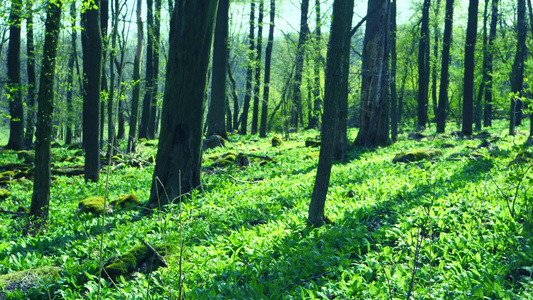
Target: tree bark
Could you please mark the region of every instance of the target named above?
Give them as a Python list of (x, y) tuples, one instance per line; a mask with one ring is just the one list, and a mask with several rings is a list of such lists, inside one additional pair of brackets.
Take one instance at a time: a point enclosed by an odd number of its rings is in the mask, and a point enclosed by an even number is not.
[(387, 52), (389, 1), (385, 0), (369, 0), (367, 14), (368, 17), (366, 27), (364, 42), (362, 69), (362, 76), (361, 99), (362, 104), (361, 117), (361, 127), (355, 140), (355, 145), (366, 147), (374, 147), (382, 145), (388, 145), (390, 141), (388, 129), (388, 110), (387, 93), (388, 67)]
[(229, 16), (229, 0), (220, 0), (217, 14), (214, 38), (213, 53), (212, 79), (211, 98), (207, 120), (208, 130), (207, 136), (218, 135), (226, 139), (228, 138), (226, 130), (225, 121), (226, 93), (226, 87), (227, 63)]
[[(342, 84), (346, 77), (344, 74), (349, 72), (345, 63), (347, 54), (349, 54), (351, 37), (350, 32), (353, 12), (354, 0), (335, 0), (333, 4), (333, 17), (330, 36), (326, 69), (323, 123), (321, 134), (321, 146), (316, 178), (309, 208), (307, 223), (309, 226), (320, 227), (326, 222), (325, 213), (325, 204), (330, 178), (333, 159), (333, 154), (336, 141), (337, 120), (339, 103), (346, 95), (342, 90)], [(375, 0), (369, 0), (369, 7), (372, 6), (370, 2)]]
[[(434, 51), (434, 62), (432, 65), (432, 105), (434, 115), (436, 116), (438, 112), (437, 84), (438, 78), (438, 74), (437, 69), (439, 57), (439, 39), (440, 33), (439, 26), (439, 22), (434, 22), (434, 43), (433, 47)], [(440, 0), (437, 0), (434, 8), (435, 12), (435, 15), (438, 19), (440, 10)]]
[(134, 60), (133, 80), (134, 82), (132, 93), (131, 113), (130, 118), (129, 126), (128, 143), (128, 147), (127, 149), (128, 153), (132, 153), (136, 152), (135, 145), (137, 137), (138, 116), (139, 112), (140, 96), (140, 67), (142, 55), (143, 46), (142, 45), (143, 36), (142, 13), (142, 1), (137, 1), (137, 43), (136, 54)]
[(267, 127), (268, 105), (269, 100), (270, 88), (271, 66), (272, 55), (273, 47), (275, 16), (275, 0), (270, 0), (270, 16), (269, 33), (265, 56), (265, 71), (264, 80), (263, 99), (261, 113), (260, 137), (264, 138), (266, 137)]
[(153, 47), (154, 43), (153, 36), (153, 28), (154, 24), (153, 15), (153, 0), (146, 0), (147, 10), (146, 16), (147, 32), (146, 60), (145, 81), (145, 88), (143, 101), (141, 115), (141, 120), (139, 124), (138, 138), (149, 138), (148, 133), (148, 126), (150, 122), (151, 112), (152, 107), (151, 106), (153, 93), (152, 89), (153, 85), (153, 73), (154, 68), (153, 61), (154, 51)]
[(20, 56), (21, 50), (21, 11), (22, 7), (21, 0), (12, 0), (9, 19), (10, 27), (9, 47), (7, 57), (7, 64), (9, 99), (10, 123), (10, 130), (8, 144), (4, 147), (7, 149), (19, 150), (24, 149), (24, 113), (22, 99), (22, 89)]
[(100, 0), (84, 0), (87, 2), (94, 3), (96, 9), (86, 9), (82, 16), (82, 25), (83, 29), (82, 36), (83, 57), (84, 83), (84, 90), (83, 129), (83, 134), (85, 149), (85, 181), (99, 181), (100, 165), (100, 141), (99, 137), (100, 127), (100, 104), (101, 99), (100, 95), (101, 87), (102, 59), (103, 55), (101, 30), (100, 25), (100, 13), (98, 9), (100, 6)]
[(512, 69), (510, 81), (511, 81), (511, 90), (516, 96), (511, 98), (510, 117), (510, 128), (509, 132), (511, 136), (515, 134), (515, 126), (521, 124), (522, 108), (522, 102), (520, 98), (522, 94), (524, 78), (524, 64), (527, 50), (526, 45), (527, 29), (525, 0), (517, 0), (517, 48)]
[(156, 133), (158, 128), (158, 123), (156, 115), (158, 108), (157, 103), (159, 72), (159, 64), (161, 29), (160, 25), (161, 19), (161, 0), (155, 0), (155, 7), (153, 32), (153, 77), (151, 89), (152, 93), (151, 100), (151, 106), (150, 111), (151, 115), (149, 119), (148, 130), (148, 138), (152, 139), (156, 137)]
[(29, 216), (30, 231), (37, 231), (45, 224), (48, 219), (49, 211), (51, 176), (50, 168), (51, 164), (51, 140), (52, 124), (54, 105), (54, 84), (57, 50), (61, 20), (61, 1), (52, 1), (48, 4), (45, 28), (45, 34), (46, 38), (44, 43), (42, 64), (38, 97), (38, 112), (36, 138), (35, 163), (35, 171), (33, 191)]
[(259, 117), (260, 95), (260, 84), (261, 86), (260, 77), (261, 73), (262, 41), (263, 22), (264, 6), (264, 1), (260, 0), (258, 16), (258, 26), (257, 45), (256, 49), (257, 55), (255, 67), (255, 73), (254, 96), (254, 102), (252, 118), (252, 123), (251, 134), (253, 135), (257, 134)]
[(469, 5), (468, 20), (466, 37), (464, 67), (464, 79), (463, 102), (463, 108), (462, 131), (463, 134), (468, 136), (472, 134), (473, 115), (474, 91), (475, 51), (475, 47), (477, 35), (478, 5), (478, 0), (470, 0)]
[[(492, 127), (492, 103), (493, 93), (492, 86), (493, 58), (493, 53), (494, 43), (496, 36), (496, 30), (498, 14), (498, 0), (492, 0), (491, 11), (491, 19), (489, 33), (487, 38), (486, 24), (487, 20), (484, 21), (484, 45), (483, 70), (483, 82), (485, 83), (484, 96), (485, 103), (484, 110), (484, 123), (483, 121), (485, 127)], [(489, 4), (489, 0), (486, 0), (485, 5), (488, 6)]]
[(445, 27), (444, 31), (443, 44), (442, 58), (441, 65), (442, 63), (441, 70), (439, 96), (438, 111), (436, 116), (437, 122), (437, 133), (445, 133), (446, 117), (446, 110), (448, 103), (448, 93), (449, 77), (450, 55), (450, 49), (452, 38), (453, 16), (453, 10), (454, 0), (446, 0)]
[(419, 76), (418, 81), (419, 85), (418, 96), (418, 129), (421, 130), (426, 127), (427, 121), (428, 101), (429, 79), (429, 72), (427, 59), (429, 50), (428, 46), (429, 36), (429, 14), (430, 0), (424, 0), (423, 5), (422, 17), (420, 34), (418, 58), (418, 70)]
[(293, 86), (293, 98), (291, 110), (291, 127), (298, 128), (302, 104), (301, 86), (302, 82), (304, 60), (305, 56), (305, 44), (307, 41), (309, 35), (308, 16), (309, 0), (302, 0), (301, 7), (300, 26), (300, 30), (298, 43), (296, 56), (295, 61), (295, 68)]
[(390, 114), (391, 124), (391, 139), (393, 143), (397, 140), (398, 130), (398, 122), (397, 99), (396, 77), (397, 75), (397, 52), (396, 48), (397, 30), (397, 24), (396, 20), (397, 12), (397, 0), (392, 0), (390, 6), (391, 4), (390, 13), (390, 52), (391, 66), (389, 77), (390, 75), (390, 92), (391, 110)]
[(27, 70), (28, 82), (27, 109), (27, 115), (26, 117), (27, 121), (25, 137), (25, 148), (28, 149), (32, 147), (35, 128), (35, 122), (36, 118), (35, 109), (35, 91), (37, 87), (36, 80), (35, 57), (34, 35), (33, 14), (33, 1), (27, 1), (27, 18), (26, 16), (27, 24)]
[(255, 35), (254, 31), (255, 25), (254, 26), (255, 18), (255, 4), (253, 0), (251, 3), (250, 19), (249, 46), (248, 64), (246, 80), (245, 94), (243, 106), (243, 110), (241, 116), (241, 127), (240, 134), (247, 134), (248, 116), (253, 90), (253, 63), (255, 60), (254, 52), (255, 48)]
[(67, 118), (65, 144), (71, 144), (73, 137), (73, 132), (72, 128), (73, 124), (73, 106), (72, 102), (73, 98), (74, 76), (74, 66), (76, 58), (77, 37), (76, 28), (76, 2), (72, 1), (70, 8), (70, 16), (72, 20), (71, 39), (71, 52), (69, 56), (68, 63), (67, 87), (68, 86), (66, 97), (67, 109)]
[(169, 59), (167, 63), (167, 73), (162, 112), (161, 131), (150, 197), (148, 206), (152, 208), (159, 208), (163, 205), (173, 201), (195, 189), (202, 189), (201, 178), (202, 147), (205, 104), (205, 98), (214, 27), (218, 0), (194, 1), (176, 0), (176, 8), (172, 16), (169, 46)]

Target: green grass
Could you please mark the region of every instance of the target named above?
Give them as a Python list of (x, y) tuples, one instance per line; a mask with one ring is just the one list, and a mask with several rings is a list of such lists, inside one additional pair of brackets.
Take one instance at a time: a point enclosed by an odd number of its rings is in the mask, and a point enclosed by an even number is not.
[[(271, 147), (272, 134), (266, 139), (249, 136), (231, 136), (232, 141), (225, 149), (207, 150), (203, 158), (219, 156), (228, 151), (272, 157), (275, 161), (263, 165), (211, 167), (212, 160), (206, 159), (204, 165), (204, 194), (194, 193), (180, 206), (176, 203), (149, 217), (137, 218), (140, 209), (121, 209), (105, 219), (104, 261), (146, 241), (151, 244), (170, 243), (180, 245), (180, 235), (184, 243), (182, 261), (183, 289), (187, 299), (406, 299), (412, 281), (411, 299), (533, 299), (533, 254), (531, 234), (532, 170), (527, 171), (531, 160), (509, 165), (519, 151), (526, 151), (526, 126), (520, 127), (516, 137), (506, 135), (506, 123), (498, 123), (490, 132), (491, 148), (475, 149), (483, 140), (456, 138), (450, 135), (434, 135), (432, 129), (426, 131), (427, 138), (420, 141), (409, 140), (405, 132), (393, 146), (374, 149), (353, 149), (348, 155), (348, 162), (334, 164), (325, 213), (335, 223), (318, 229), (308, 228), (305, 224), (317, 166), (314, 154), (319, 149), (304, 147), (305, 139), (317, 136), (317, 131), (307, 131), (293, 135), (278, 148)], [(63, 267), (61, 279), (29, 290), (23, 296), (19, 291), (11, 294), (14, 299), (96, 299), (100, 218), (76, 213), (79, 199), (104, 195), (104, 173), (101, 182), (85, 184), (82, 177), (57, 177), (52, 186), (49, 229), (34, 237), (21, 235), (25, 222), (22, 218), (11, 219), (11, 215), (0, 215), (0, 275), (48, 265)], [(155, 271), (148, 275), (140, 273), (112, 282), (105, 279), (101, 295), (102, 299), (178, 299), (180, 260), (176, 254), (167, 258), (168, 268)], [(148, 200), (153, 166), (138, 168), (124, 166), (109, 173), (110, 201), (124, 194), (135, 194), (143, 201)], [(32, 183), (9, 185), (12, 196), (0, 202), (0, 209), (15, 211), (19, 205), (30, 206)], [(440, 149), (443, 153), (429, 161), (393, 164), (393, 158), (397, 153), (415, 149)], [(154, 154), (155, 147), (140, 145), (141, 158)], [(16, 160), (15, 156), (4, 150), (1, 160)], [(357, 131), (349, 131), (350, 139), (354, 139)], [(510, 211), (516, 194), (513, 218)]]

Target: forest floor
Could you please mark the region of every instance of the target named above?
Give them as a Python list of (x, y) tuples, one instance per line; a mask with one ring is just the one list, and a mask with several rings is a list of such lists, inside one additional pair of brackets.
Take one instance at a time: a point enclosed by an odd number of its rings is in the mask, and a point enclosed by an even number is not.
[[(306, 227), (307, 211), (315, 179), (319, 148), (304, 147), (306, 139), (317, 139), (318, 131), (295, 133), (279, 147), (271, 147), (272, 133), (267, 139), (233, 135), (227, 146), (204, 152), (203, 193), (192, 193), (182, 202), (174, 202), (163, 210), (146, 216), (142, 205), (148, 199), (154, 167), (152, 161), (156, 151), (155, 140), (138, 144), (136, 157), (116, 156), (112, 165), (104, 167), (100, 182), (86, 184), (80, 174), (54, 175), (51, 193), (50, 221), (46, 230), (34, 236), (23, 235), (26, 222), (21, 206), (30, 207), (32, 182), (16, 172), (2, 174), (5, 191), (0, 192), (0, 299), (96, 299), (99, 292), (101, 299), (179, 299), (180, 289), (186, 299), (533, 299), (533, 191), (533, 149), (528, 148), (526, 126), (519, 127), (517, 136), (509, 136), (505, 121), (470, 138), (462, 138), (452, 134), (435, 135), (433, 126), (420, 136), (403, 133), (395, 144), (377, 149), (351, 149), (346, 162), (334, 163), (325, 214), (333, 223), (317, 229)], [(106, 195), (106, 181), (109, 202), (125, 194), (133, 194), (141, 200), (141, 205), (115, 206), (112, 214), (106, 214), (103, 228), (101, 215), (81, 212), (80, 199)], [(59, 147), (53, 149), (54, 169), (74, 169), (84, 163), (79, 150)], [(11, 151), (1, 151), (0, 166), (31, 163), (31, 153), (21, 154)], [(99, 258), (107, 266), (121, 261), (125, 275), (106, 275), (98, 292)], [(431, 158), (413, 162), (399, 162), (398, 153), (417, 149), (434, 150)], [(140, 249), (145, 246), (143, 255), (158, 251), (167, 266), (151, 270), (151, 259), (140, 261)], [(356, 130), (349, 130), (350, 140), (355, 138)], [(411, 156), (412, 160), (421, 156), (419, 151)]]

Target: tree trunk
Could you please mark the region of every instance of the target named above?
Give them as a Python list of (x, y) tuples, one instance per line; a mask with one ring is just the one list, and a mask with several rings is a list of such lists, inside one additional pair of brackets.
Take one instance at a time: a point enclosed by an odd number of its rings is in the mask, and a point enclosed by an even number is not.
[[(439, 37), (440, 33), (439, 26), (439, 22), (434, 22), (434, 43), (433, 47), (434, 51), (434, 58), (435, 60), (432, 66), (432, 105), (434, 116), (436, 116), (438, 112), (437, 86), (438, 75), (437, 68), (439, 57)], [(440, 5), (440, 0), (437, 0), (435, 6), (435, 14), (437, 19), (439, 17)]]
[(165, 92), (163, 102), (161, 131), (149, 202), (149, 207), (160, 209), (162, 205), (173, 201), (195, 189), (202, 189), (201, 178), (202, 146), (202, 132), (204, 120), (205, 99), (212, 41), (218, 1), (214, 0), (196, 1), (177, 0), (171, 23)]
[(160, 40), (161, 35), (160, 31), (161, 13), (161, 0), (155, 0), (155, 12), (154, 16), (153, 37), (153, 77), (151, 89), (152, 91), (151, 101), (152, 100), (150, 109), (151, 115), (149, 119), (150, 121), (148, 125), (148, 138), (153, 139), (156, 137), (157, 127), (158, 129), (158, 123), (156, 115), (158, 109), (157, 102), (159, 71)]
[(10, 130), (8, 144), (4, 147), (7, 149), (20, 150), (24, 148), (24, 113), (22, 100), (21, 71), (20, 59), (21, 47), (21, 11), (22, 7), (21, 0), (12, 0), (9, 19), (10, 27), (9, 47), (7, 57), (7, 68), (8, 78), (9, 100), (10, 122)]
[[(527, 4), (528, 4), (529, 17), (530, 23), (530, 27), (532, 34), (533, 32), (533, 11), (532, 7), (531, 0), (528, 0)], [(529, 134), (530, 140), (533, 135), (533, 113), (531, 112), (529, 113), (530, 121), (530, 132)], [(533, 108), (531, 104), (529, 104), (529, 109)]]
[(154, 68), (153, 61), (154, 52), (153, 45), (154, 44), (153, 37), (153, 28), (154, 24), (153, 15), (153, 0), (146, 0), (147, 13), (146, 14), (147, 34), (146, 59), (146, 63), (145, 88), (143, 101), (141, 115), (141, 120), (139, 124), (138, 138), (148, 138), (148, 126), (150, 122), (151, 112), (152, 107), (151, 106), (153, 93), (152, 89), (153, 85), (153, 72)]
[(321, 45), (321, 17), (320, 0), (316, 0), (315, 5), (316, 28), (315, 33), (315, 48), (314, 75), (314, 86), (312, 87), (313, 105), (313, 109), (309, 123), (309, 128), (316, 128), (320, 125), (322, 101), (321, 96), (321, 71), (323, 63), (323, 59), (320, 53)]
[(70, 8), (70, 16), (72, 20), (71, 45), (71, 52), (69, 56), (68, 64), (67, 89), (66, 99), (67, 107), (67, 116), (66, 133), (65, 144), (72, 144), (73, 134), (72, 127), (74, 123), (73, 120), (73, 106), (72, 102), (73, 98), (74, 76), (74, 66), (76, 58), (76, 44), (77, 40), (76, 25), (76, 14), (77, 16), (76, 7), (76, 2), (72, 1)]
[(33, 191), (31, 205), (29, 214), (30, 230), (34, 231), (38, 230), (48, 221), (50, 196), (51, 174), (50, 170), (51, 166), (51, 140), (52, 124), (54, 105), (54, 87), (55, 71), (57, 50), (61, 20), (61, 1), (53, 1), (48, 4), (45, 28), (45, 36), (47, 37), (44, 42), (42, 65), (40, 77), (40, 83), (38, 97), (38, 112), (36, 138), (35, 163), (35, 170)]
[[(84, 85), (83, 134), (85, 149), (85, 181), (99, 181), (100, 165), (100, 141), (99, 139), (100, 101), (102, 62), (103, 51), (102, 46), (102, 40), (100, 24), (100, 13), (98, 9), (100, 2), (99, 0), (91, 0), (90, 3), (94, 3), (95, 9), (86, 9), (82, 15), (82, 25), (83, 29), (82, 36), (83, 57)], [(85, 0), (87, 5), (90, 0)]]
[[(102, 61), (101, 86), (101, 90), (103, 93), (108, 95), (108, 87), (106, 69), (107, 51), (108, 45), (107, 32), (108, 34), (109, 11), (109, 0), (101, 0), (100, 11), (100, 21), (102, 33), (102, 42), (103, 46), (102, 53)], [(100, 108), (100, 136), (99, 138), (101, 147), (103, 145), (104, 137), (105, 120), (106, 114), (105, 115), (106, 105), (106, 99), (101, 97)]]
[(252, 82), (253, 78), (253, 63), (255, 60), (254, 52), (255, 48), (255, 36), (254, 32), (255, 24), (254, 26), (255, 18), (255, 4), (252, 0), (251, 4), (250, 21), (249, 43), (250, 43), (249, 49), (248, 62), (246, 81), (245, 94), (243, 106), (243, 110), (241, 116), (241, 127), (240, 134), (247, 134), (248, 116), (249, 109), (253, 91)]
[[(484, 45), (483, 70), (483, 82), (485, 83), (484, 96), (485, 100), (484, 115), (484, 126), (488, 127), (492, 126), (492, 101), (493, 95), (492, 86), (493, 58), (493, 47), (494, 41), (496, 37), (496, 30), (498, 14), (498, 0), (492, 0), (491, 13), (491, 20), (489, 34), (487, 38), (486, 22), (487, 24), (487, 17), (484, 22)], [(489, 6), (489, 0), (486, 0), (485, 6)]]
[[(236, 84), (236, 81), (233, 75), (231, 67), (229, 63), (229, 59), (227, 59), (227, 75), (230, 81), (232, 100), (233, 98), (233, 127), (236, 131), (237, 130), (239, 126), (239, 102)], [(228, 49), (228, 58), (229, 56), (229, 47)]]
[(259, 117), (259, 112), (260, 86), (261, 63), (262, 43), (263, 20), (264, 8), (264, 1), (260, 0), (258, 18), (258, 26), (257, 45), (256, 49), (257, 55), (255, 67), (255, 74), (254, 97), (254, 102), (252, 119), (252, 123), (251, 134), (253, 135), (257, 134)]
[[(346, 94), (342, 91), (345, 78), (345, 73), (349, 72), (345, 63), (347, 54), (349, 54), (351, 37), (350, 32), (353, 12), (354, 0), (335, 0), (333, 4), (333, 17), (327, 57), (324, 104), (324, 111), (322, 123), (321, 138), (322, 142), (320, 151), (319, 160), (316, 177), (310, 204), (307, 222), (308, 226), (320, 227), (326, 222), (325, 211), (325, 204), (330, 178), (333, 159), (333, 154), (337, 136), (336, 132), (337, 128), (339, 103)], [(372, 6), (370, 2), (375, 0), (369, 0), (369, 7)]]
[(437, 133), (445, 133), (446, 117), (446, 111), (448, 100), (449, 71), (450, 61), (450, 50), (452, 34), (453, 18), (453, 10), (454, 0), (446, 0), (446, 5), (444, 37), (443, 44), (441, 74), (440, 78), (441, 80), (440, 85), (439, 96), (438, 111), (436, 116), (437, 122)]
[(466, 37), (464, 67), (464, 79), (463, 102), (463, 108), (462, 131), (463, 134), (468, 136), (472, 134), (473, 114), (474, 82), (475, 60), (475, 47), (477, 35), (478, 5), (478, 0), (470, 0), (469, 5), (468, 20)]
[(428, 98), (429, 80), (429, 72), (427, 59), (429, 50), (428, 46), (429, 36), (429, 14), (430, 0), (424, 0), (423, 5), (420, 39), (419, 41), (418, 64), (418, 70), (419, 76), (418, 81), (419, 85), (418, 96), (418, 129), (421, 130), (426, 127), (427, 121)]
[(397, 140), (398, 130), (398, 122), (397, 99), (396, 77), (397, 75), (397, 52), (396, 48), (397, 30), (396, 16), (397, 16), (397, 0), (392, 0), (390, 6), (391, 4), (390, 13), (390, 57), (391, 61), (390, 80), (390, 92), (391, 110), (390, 114), (391, 122), (391, 139), (393, 143)]
[(265, 56), (265, 68), (264, 81), (263, 100), (261, 114), (260, 137), (264, 138), (266, 137), (267, 127), (268, 105), (269, 100), (270, 88), (271, 67), (272, 53), (273, 49), (273, 45), (275, 17), (275, 0), (271, 0), (270, 12), (270, 16), (269, 33)]
[(388, 68), (387, 51), (389, 1), (383, 0), (369, 0), (367, 14), (368, 17), (366, 27), (364, 42), (362, 69), (362, 76), (361, 99), (362, 104), (361, 117), (361, 127), (355, 140), (356, 145), (367, 147), (374, 147), (382, 145), (388, 145), (390, 141), (388, 129), (388, 114), (387, 91)]
[(33, 14), (33, 1), (28, 1), (27, 4), (27, 57), (28, 92), (26, 105), (27, 109), (27, 115), (26, 117), (27, 121), (25, 137), (25, 148), (30, 149), (32, 145), (35, 128), (35, 122), (36, 118), (35, 109), (35, 91), (37, 87), (36, 84), (35, 56)]
[(309, 0), (302, 0), (301, 7), (300, 26), (300, 30), (298, 43), (296, 56), (295, 61), (296, 66), (295, 68), (293, 86), (293, 92), (292, 96), (293, 100), (291, 110), (291, 126), (298, 129), (298, 122), (300, 118), (300, 114), (302, 110), (301, 106), (302, 106), (301, 84), (302, 84), (303, 69), (305, 53), (305, 44), (307, 41), (309, 35), (308, 18), (307, 19), (309, 4)]
[(142, 2), (138, 0), (137, 5), (137, 45), (136, 54), (134, 60), (134, 64), (133, 79), (134, 83), (132, 93), (131, 113), (129, 125), (128, 144), (127, 153), (135, 153), (135, 145), (137, 137), (138, 116), (139, 112), (140, 92), (140, 67), (142, 55), (143, 26), (142, 23)]
[(217, 15), (215, 30), (213, 50), (212, 82), (211, 93), (211, 102), (209, 108), (207, 123), (208, 123), (208, 131), (207, 136), (218, 135), (226, 139), (227, 137), (225, 122), (226, 92), (227, 59), (228, 43), (229, 11), (229, 0), (220, 0)]
[(527, 30), (525, 0), (517, 0), (517, 48), (512, 69), (510, 81), (511, 81), (511, 91), (516, 95), (511, 99), (510, 120), (510, 135), (515, 135), (515, 126), (521, 124), (522, 107), (522, 103), (521, 99), (524, 79), (524, 65), (527, 48), (526, 44)]

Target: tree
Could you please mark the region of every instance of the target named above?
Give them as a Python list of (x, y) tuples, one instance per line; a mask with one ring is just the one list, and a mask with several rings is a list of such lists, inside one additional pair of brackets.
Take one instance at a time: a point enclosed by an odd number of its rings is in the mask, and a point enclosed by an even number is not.
[(466, 37), (464, 67), (464, 79), (463, 102), (463, 108), (462, 131), (464, 135), (472, 135), (474, 92), (475, 47), (477, 35), (478, 7), (478, 0), (470, 0), (469, 4), (467, 30)]
[(525, 0), (517, 0), (517, 47), (511, 74), (510, 78), (511, 84), (511, 91), (516, 95), (511, 98), (510, 115), (510, 126), (509, 135), (515, 135), (515, 126), (521, 124), (521, 116), (522, 102), (520, 99), (522, 93), (524, 78), (524, 65), (527, 48), (526, 44), (527, 32), (527, 25), (525, 16), (526, 12), (525, 4)]
[(397, 0), (392, 0), (390, 6), (391, 4), (390, 13), (390, 58), (391, 62), (390, 71), (390, 94), (391, 110), (390, 114), (391, 120), (391, 139), (394, 143), (396, 141), (398, 133), (398, 120), (397, 97), (396, 81), (397, 71), (397, 52), (396, 48), (397, 30), (397, 24), (396, 20), (397, 10)]
[(215, 30), (213, 50), (212, 82), (211, 95), (211, 102), (209, 108), (207, 123), (208, 123), (208, 132), (207, 136), (218, 135), (226, 139), (228, 138), (226, 133), (225, 120), (226, 94), (227, 57), (228, 45), (229, 9), (229, 0), (220, 0), (217, 15)]
[(321, 93), (321, 78), (320, 74), (322, 67), (323, 59), (320, 52), (321, 48), (321, 19), (320, 0), (316, 0), (315, 5), (315, 9), (316, 27), (314, 36), (315, 38), (315, 51), (314, 74), (314, 84), (312, 89), (313, 95), (313, 111), (312, 111), (308, 126), (310, 128), (316, 128), (320, 124), (321, 108), (322, 104)]
[[(336, 141), (337, 120), (337, 112), (339, 108), (339, 104), (346, 95), (342, 90), (343, 80), (348, 77), (344, 74), (349, 72), (345, 63), (346, 57), (349, 53), (351, 37), (350, 31), (353, 12), (354, 0), (335, 0), (333, 4), (333, 17), (328, 48), (325, 84), (324, 107), (321, 135), (322, 140), (316, 177), (310, 204), (307, 222), (308, 226), (320, 227), (326, 222), (325, 211), (325, 202), (329, 184), (333, 159), (333, 154)], [(376, 2), (376, 0), (369, 0), (369, 12), (372, 5), (371, 2)]]
[(67, 65), (68, 65), (67, 86), (68, 86), (67, 91), (66, 97), (67, 107), (67, 116), (66, 133), (65, 144), (71, 144), (72, 142), (73, 134), (72, 130), (73, 122), (73, 106), (72, 102), (73, 98), (74, 68), (76, 57), (76, 48), (77, 34), (75, 26), (76, 22), (76, 2), (72, 1), (70, 8), (70, 15), (72, 19), (71, 42), (71, 53), (70, 53)]
[(270, 88), (271, 66), (272, 55), (273, 47), (274, 34), (275, 12), (275, 0), (271, 0), (270, 13), (270, 18), (269, 33), (265, 56), (265, 69), (264, 80), (263, 99), (261, 113), (260, 136), (262, 138), (266, 137), (267, 125), (268, 107)]
[(445, 133), (446, 115), (446, 110), (448, 103), (448, 93), (449, 77), (450, 55), (450, 49), (452, 37), (453, 15), (453, 10), (454, 0), (446, 0), (445, 27), (444, 32), (443, 43), (441, 75), (440, 78), (441, 80), (439, 92), (439, 100), (437, 113), (436, 117), (437, 121), (437, 133)]
[[(98, 181), (100, 169), (100, 141), (99, 137), (100, 105), (100, 99), (102, 68), (103, 46), (100, 24), (100, 13), (98, 9), (100, 6), (100, 0), (85, 0), (84, 5), (88, 6), (82, 14), (82, 25), (83, 29), (82, 34), (83, 62), (84, 79), (83, 110), (83, 132), (85, 151), (85, 181)], [(93, 3), (95, 5), (88, 5)]]
[(389, 1), (383, 0), (369, 0), (367, 14), (367, 20), (364, 41), (362, 69), (361, 102), (361, 127), (354, 142), (357, 146), (372, 147), (390, 144), (389, 132), (387, 91), (388, 83), (388, 67), (387, 52)]
[(258, 27), (257, 44), (256, 48), (257, 56), (255, 66), (255, 73), (254, 96), (254, 104), (252, 118), (252, 123), (251, 134), (255, 135), (257, 133), (259, 117), (259, 112), (260, 84), (261, 64), (262, 42), (263, 21), (264, 7), (264, 1), (260, 0), (258, 16)]
[(7, 149), (20, 150), (24, 148), (24, 113), (22, 99), (21, 72), (20, 58), (21, 46), (21, 0), (12, 0), (9, 18), (10, 29), (9, 48), (7, 58), (8, 87), (9, 91), (10, 130), (8, 144), (4, 147)]
[(248, 65), (247, 70), (246, 81), (245, 94), (243, 106), (243, 110), (241, 116), (241, 127), (240, 134), (247, 134), (248, 116), (250, 104), (251, 99), (253, 90), (253, 84), (252, 80), (254, 67), (253, 66), (255, 59), (254, 55), (255, 47), (255, 36), (254, 32), (255, 24), (254, 26), (255, 18), (255, 4), (252, 0), (250, 6), (250, 20), (249, 43)]
[(142, 1), (137, 1), (137, 45), (136, 52), (134, 60), (133, 83), (132, 97), (131, 109), (131, 113), (129, 125), (128, 144), (127, 152), (135, 152), (135, 141), (137, 138), (137, 130), (139, 109), (140, 95), (140, 67), (142, 55), (142, 42), (143, 38), (142, 19)]
[(307, 41), (309, 35), (308, 16), (309, 0), (302, 0), (301, 6), (300, 23), (300, 30), (298, 43), (296, 56), (295, 61), (295, 66), (293, 86), (293, 101), (291, 109), (291, 124), (294, 128), (298, 128), (298, 122), (301, 118), (302, 102), (301, 87), (302, 81), (304, 60), (305, 56), (305, 44)]
[(151, 89), (152, 93), (151, 100), (151, 110), (150, 108), (151, 115), (149, 119), (148, 130), (148, 138), (155, 138), (158, 127), (157, 113), (158, 109), (157, 102), (159, 71), (160, 38), (161, 36), (160, 32), (161, 28), (160, 26), (161, 18), (161, 0), (155, 0), (155, 10), (154, 17), (153, 38), (153, 77)]
[(146, 62), (145, 91), (142, 108), (141, 116), (141, 120), (139, 124), (139, 130), (138, 134), (139, 138), (153, 138), (153, 136), (149, 137), (148, 128), (150, 122), (151, 112), (152, 107), (151, 107), (153, 92), (152, 90), (154, 82), (153, 78), (154, 72), (153, 55), (154, 57), (154, 39), (153, 37), (154, 33), (153, 29), (154, 25), (153, 12), (153, 0), (146, 0), (147, 8), (146, 18), (147, 30)]
[(496, 38), (496, 33), (498, 18), (498, 0), (492, 0), (491, 20), (488, 41), (486, 50), (484, 53), (484, 74), (483, 78), (485, 85), (485, 101), (484, 122), (484, 126), (488, 127), (492, 126), (492, 110), (493, 88), (492, 90), (493, 82), (492, 83), (493, 75), (493, 60), (494, 42)]
[(190, 192), (195, 189), (201, 189), (202, 135), (204, 119), (205, 99), (212, 41), (218, 0), (195, 1), (177, 0), (175, 9), (172, 16), (169, 40), (169, 58), (167, 64), (167, 70), (162, 112), (161, 131), (149, 202), (149, 207), (158, 208), (182, 195)]
[(419, 84), (418, 97), (418, 128), (422, 129), (426, 127), (428, 115), (428, 101), (429, 79), (429, 63), (428, 59), (429, 55), (429, 14), (430, 0), (424, 0), (423, 5), (420, 34), (418, 58), (418, 74), (419, 72), (418, 80)]
[(35, 231), (42, 227), (48, 219), (49, 211), (50, 194), (51, 174), (50, 170), (51, 162), (51, 144), (52, 122), (54, 106), (54, 89), (55, 71), (57, 51), (61, 21), (61, 9), (62, 1), (49, 1), (47, 9), (47, 14), (45, 28), (45, 34), (46, 38), (44, 43), (42, 63), (38, 96), (38, 112), (36, 136), (35, 163), (35, 170), (33, 191), (31, 204), (29, 214), (30, 230)]
[(26, 36), (27, 50), (27, 72), (28, 80), (27, 109), (27, 117), (25, 139), (25, 148), (29, 149), (32, 146), (35, 129), (35, 99), (36, 81), (35, 58), (34, 32), (33, 17), (33, 0), (27, 0), (27, 32)]
[[(434, 57), (434, 62), (432, 65), (432, 86), (431, 90), (432, 102), (432, 106), (434, 115), (437, 115), (438, 106), (437, 101), (437, 79), (438, 75), (437, 68), (439, 57), (439, 39), (440, 33), (439, 26), (439, 22), (434, 22), (434, 26), (433, 30), (434, 34), (434, 43), (433, 47)], [(440, 4), (441, 0), (437, 0), (434, 6), (435, 18), (439, 18)]]

